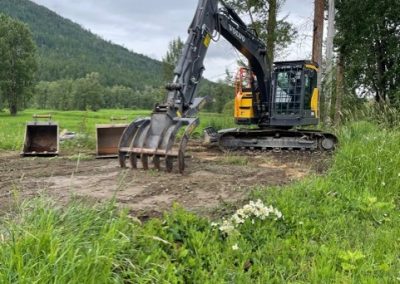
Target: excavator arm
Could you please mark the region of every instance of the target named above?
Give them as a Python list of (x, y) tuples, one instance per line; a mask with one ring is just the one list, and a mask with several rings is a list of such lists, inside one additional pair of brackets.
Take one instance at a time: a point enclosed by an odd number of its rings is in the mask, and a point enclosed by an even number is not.
[(260, 97), (253, 100), (254, 104), (253, 108), (257, 112), (257, 116), (260, 120), (258, 124), (268, 123), (271, 101), (271, 65), (268, 59), (265, 46), (246, 25), (234, 11), (222, 1), (214, 0), (199, 0), (195, 15), (188, 31), (189, 35), (185, 44), (179, 60), (175, 68), (173, 81), (166, 86), (168, 92), (164, 102), (154, 107), (151, 117), (138, 119), (131, 123), (122, 135), (119, 146), (119, 160), (122, 167), (126, 167), (126, 158), (130, 161), (132, 168), (136, 168), (139, 158), (144, 169), (148, 169), (148, 159), (152, 157), (155, 168), (160, 169), (160, 160), (164, 158), (167, 171), (172, 171), (173, 163), (177, 158), (179, 171), (183, 172), (185, 166), (184, 162), (186, 145), (191, 134), (195, 128), (199, 124), (199, 120), (196, 116), (205, 98), (195, 98), (196, 90), (205, 69), (203, 64), (210, 44), (216, 34), (220, 34), (248, 59), (250, 67), (257, 77), (258, 86), (254, 93)]

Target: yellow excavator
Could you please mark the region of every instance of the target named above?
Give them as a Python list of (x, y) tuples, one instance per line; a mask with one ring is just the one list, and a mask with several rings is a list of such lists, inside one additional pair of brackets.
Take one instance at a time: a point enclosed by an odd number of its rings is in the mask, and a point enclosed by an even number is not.
[(199, 124), (198, 111), (205, 101), (203, 97), (194, 97), (204, 69), (203, 63), (210, 43), (219, 33), (248, 59), (248, 68), (241, 68), (236, 77), (236, 88), (234, 117), (237, 125), (256, 125), (258, 128), (239, 128), (216, 131), (212, 129), (205, 130), (213, 142), (217, 143), (222, 150), (251, 149), (288, 149), (333, 150), (338, 140), (333, 134), (312, 130), (300, 130), (302, 126), (315, 125), (319, 123), (318, 89), (316, 85), (317, 79), (317, 64), (307, 61), (294, 61), (270, 63), (265, 45), (243, 21), (233, 9), (220, 0), (199, 0), (196, 12), (189, 28), (189, 35), (174, 71), (173, 81), (166, 86), (167, 94), (165, 101), (156, 105), (150, 117), (137, 119), (128, 126), (122, 135), (119, 145), (119, 164), (124, 168), (128, 159), (132, 168), (137, 168), (139, 160), (143, 169), (149, 169), (149, 159), (152, 159), (155, 169), (161, 169), (161, 160), (165, 160), (165, 167), (168, 172), (172, 171), (174, 162), (177, 161), (179, 173), (185, 170), (185, 151), (190, 135)]

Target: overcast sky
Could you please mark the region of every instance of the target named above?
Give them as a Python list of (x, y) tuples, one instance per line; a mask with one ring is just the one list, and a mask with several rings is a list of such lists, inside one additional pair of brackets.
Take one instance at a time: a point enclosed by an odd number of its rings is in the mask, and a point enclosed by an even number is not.
[[(36, 3), (44, 6), (64, 17), (73, 21), (105, 39), (124, 46), (130, 50), (146, 55), (159, 60), (164, 56), (168, 48), (168, 43), (179, 36), (186, 40), (187, 30), (195, 11), (198, 0), (100, 0), (31, 0)], [(311, 56), (313, 0), (287, 0), (280, 12), (279, 18), (286, 17), (299, 31), (299, 39), (289, 47), (286, 52), (277, 55), (277, 59), (282, 60), (309, 59)], [(221, 39), (220, 41), (211, 45), (205, 63), (206, 70), (203, 76), (212, 80), (223, 79), (226, 67), (231, 71), (235, 71), (238, 54), (225, 40)]]

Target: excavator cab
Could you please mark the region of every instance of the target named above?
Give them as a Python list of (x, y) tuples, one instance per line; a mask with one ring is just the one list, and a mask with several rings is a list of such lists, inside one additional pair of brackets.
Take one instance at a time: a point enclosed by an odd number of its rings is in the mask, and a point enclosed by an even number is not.
[(290, 61), (286, 62), (275, 62), (272, 77), (272, 100), (270, 126), (286, 126), (317, 125), (319, 121), (319, 109), (318, 105), (319, 97), (319, 92), (317, 86), (317, 66), (311, 62), (305, 61)]
[[(270, 126), (278, 126), (291, 127), (301, 125), (318, 125), (319, 108), (318, 110), (319, 92), (317, 86), (317, 66), (311, 62), (305, 61), (290, 61), (286, 62), (275, 62), (272, 77), (272, 96), (268, 103), (270, 111)], [(249, 68), (241, 67), (237, 73), (235, 80), (235, 98), (234, 117), (237, 124), (243, 125), (258, 124), (255, 108), (256, 106), (265, 103), (259, 101), (260, 95), (257, 91), (257, 78)]]

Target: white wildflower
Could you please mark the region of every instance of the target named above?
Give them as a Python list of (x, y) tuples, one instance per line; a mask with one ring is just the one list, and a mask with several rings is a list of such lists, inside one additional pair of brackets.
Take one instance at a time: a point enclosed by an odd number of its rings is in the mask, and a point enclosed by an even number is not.
[(238, 245), (236, 244), (235, 243), (232, 247), (232, 250), (236, 250), (235, 251), (239, 249)]
[(232, 221), (237, 224), (241, 224), (245, 222), (245, 220), (241, 218), (240, 218), (238, 214), (234, 214), (232, 217)]
[(384, 181), (380, 184), (383, 186), (387, 185), (386, 184)]
[(219, 229), (220, 229), (220, 231), (225, 233), (228, 234), (232, 233), (235, 229), (234, 225), (230, 222), (228, 220), (224, 220), (222, 224)]
[(243, 206), (243, 208), (237, 210), (228, 220), (224, 220), (222, 224), (219, 228), (221, 232), (223, 232), (229, 235), (231, 233), (235, 231), (235, 228), (244, 223), (247, 219), (251, 218), (251, 223), (255, 225), (255, 218), (262, 220), (266, 219), (272, 215), (276, 218), (273, 220), (284, 219), (283, 214), (277, 209), (272, 206), (265, 206), (263, 202), (259, 199), (255, 202), (250, 200), (249, 204)]

